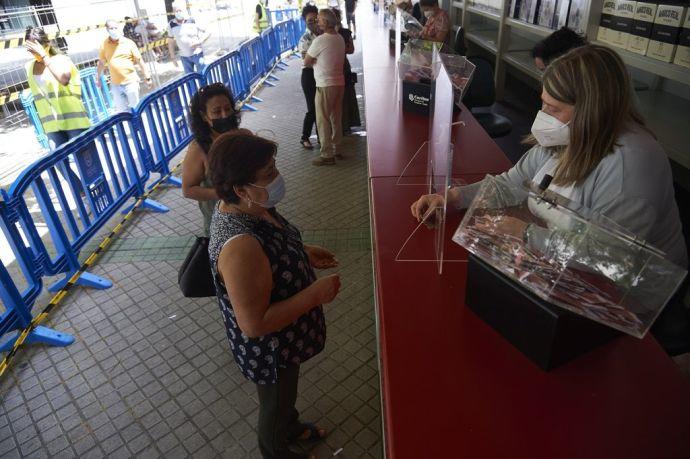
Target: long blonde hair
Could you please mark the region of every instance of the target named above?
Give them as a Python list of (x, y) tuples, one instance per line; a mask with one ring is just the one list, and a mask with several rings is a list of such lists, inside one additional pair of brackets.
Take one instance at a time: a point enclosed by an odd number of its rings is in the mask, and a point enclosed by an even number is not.
[(614, 51), (606, 47), (595, 45), (588, 45), (574, 49), (552, 62), (545, 70), (542, 82), (544, 90), (552, 97), (561, 102), (574, 106), (573, 116), (570, 122), (570, 142), (562, 151), (554, 175), (554, 184), (565, 186), (580, 183), (595, 169), (603, 158), (612, 152), (617, 140), (628, 123), (632, 121), (646, 129), (644, 120), (634, 105), (632, 98), (632, 86), (628, 72), (620, 56)]

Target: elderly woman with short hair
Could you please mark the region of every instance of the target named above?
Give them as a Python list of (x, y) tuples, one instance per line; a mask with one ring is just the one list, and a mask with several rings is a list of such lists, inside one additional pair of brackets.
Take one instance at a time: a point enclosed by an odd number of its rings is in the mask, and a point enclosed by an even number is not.
[(286, 459), (312, 457), (293, 452), (288, 447), (290, 442), (303, 439), (318, 440), (327, 434), (326, 430), (300, 421), (295, 407), (300, 365), (324, 350), (326, 330), (322, 304), (331, 302), (339, 292), (340, 280), (336, 273), (317, 279), (313, 268), (334, 268), (338, 263), (333, 254), (324, 248), (303, 244), (299, 230), (288, 222), (275, 208), (285, 194), (285, 184), (275, 164), (276, 143), (240, 130), (219, 136), (211, 146), (210, 163), (212, 183), (220, 200), (212, 217), (209, 256), (219, 304), (233, 356), (244, 376), (256, 385), (259, 403), (258, 430), (259, 447), (263, 458)]

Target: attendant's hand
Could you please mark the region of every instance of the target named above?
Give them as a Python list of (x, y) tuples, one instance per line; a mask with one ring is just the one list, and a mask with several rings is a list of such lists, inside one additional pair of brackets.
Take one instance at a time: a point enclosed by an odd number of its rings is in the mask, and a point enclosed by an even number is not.
[(314, 268), (321, 269), (325, 269), (330, 268), (337, 267), (339, 263), (334, 254), (328, 250), (322, 247), (316, 246), (305, 246), (305, 250), (308, 255), (310, 263)]
[(411, 212), (414, 218), (416, 218), (419, 223), (424, 219), (424, 217), (435, 209), (444, 205), (444, 198), (437, 194), (430, 194), (422, 196), (416, 201), (411, 205)]
[(316, 304), (323, 304), (330, 303), (335, 298), (339, 291), (341, 284), (339, 274), (332, 274), (318, 279), (307, 288), (312, 290)]

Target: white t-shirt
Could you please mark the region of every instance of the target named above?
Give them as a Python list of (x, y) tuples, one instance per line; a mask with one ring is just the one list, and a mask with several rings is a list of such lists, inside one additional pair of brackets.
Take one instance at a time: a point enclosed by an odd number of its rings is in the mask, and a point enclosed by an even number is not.
[(170, 23), (170, 35), (174, 38), (179, 49), (179, 56), (190, 57), (204, 52), (202, 46), (192, 47), (193, 43), (198, 42), (204, 33), (203, 29), (197, 25), (192, 19), (186, 20), (181, 24), (173, 20)]
[(340, 86), (345, 86), (344, 75), (345, 43), (341, 35), (337, 33), (333, 34), (325, 33), (314, 39), (307, 52), (308, 55), (316, 59), (314, 66), (314, 75), (317, 87)]

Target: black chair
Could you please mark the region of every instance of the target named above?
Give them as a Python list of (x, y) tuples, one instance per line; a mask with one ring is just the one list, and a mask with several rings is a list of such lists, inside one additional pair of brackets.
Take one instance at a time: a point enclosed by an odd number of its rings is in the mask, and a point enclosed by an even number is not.
[[(686, 280), (655, 321), (650, 331), (669, 356), (675, 356), (690, 352), (690, 312), (683, 302), (690, 287), (690, 278), (686, 278)], [(679, 207), (682, 227), (687, 249), (690, 257), (690, 215), (688, 211), (690, 206), (690, 192), (675, 182), (675, 198)]]
[(512, 131), (512, 122), (507, 117), (488, 111), (476, 111), (475, 108), (482, 108), (491, 107), (495, 101), (495, 96), (494, 77), (492, 64), (486, 59), (481, 57), (469, 57), (468, 59), (476, 66), (472, 80), (463, 98), (463, 102), (470, 110), (479, 123), (492, 138), (502, 137), (508, 134)]
[(690, 313), (683, 303), (683, 299), (688, 290), (690, 283), (686, 280), (678, 292), (669, 302), (654, 323), (651, 329), (652, 334), (669, 356), (675, 356), (690, 352)]
[(465, 56), (467, 52), (467, 48), (465, 40), (464, 31), (463, 27), (458, 27), (455, 35), (454, 44), (453, 48), (456, 53), (462, 56)]

